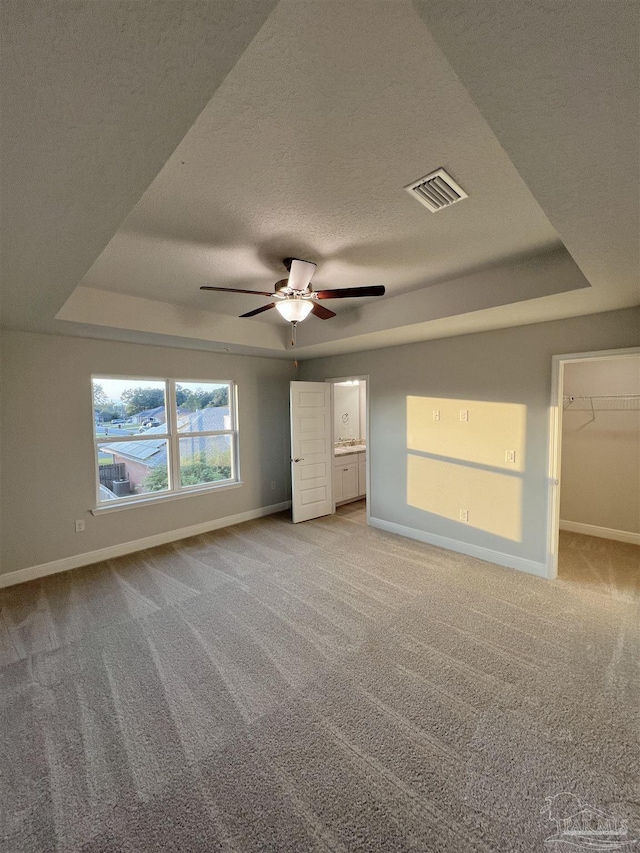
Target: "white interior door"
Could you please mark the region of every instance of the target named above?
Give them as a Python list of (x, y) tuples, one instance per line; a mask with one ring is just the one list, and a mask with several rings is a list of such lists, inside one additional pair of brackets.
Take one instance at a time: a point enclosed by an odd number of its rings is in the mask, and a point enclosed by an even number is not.
[(290, 385), (291, 440), (292, 518), (295, 523), (333, 513), (332, 484), (333, 443), (331, 415), (330, 384), (324, 383), (293, 381)]

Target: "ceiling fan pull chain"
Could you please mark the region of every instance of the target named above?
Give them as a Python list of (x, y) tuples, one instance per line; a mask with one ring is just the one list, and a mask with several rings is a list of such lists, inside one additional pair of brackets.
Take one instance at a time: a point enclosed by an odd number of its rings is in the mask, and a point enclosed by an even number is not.
[(297, 322), (295, 321), (291, 321), (292, 332), (291, 341), (291, 345), (292, 347), (296, 345), (296, 338)]

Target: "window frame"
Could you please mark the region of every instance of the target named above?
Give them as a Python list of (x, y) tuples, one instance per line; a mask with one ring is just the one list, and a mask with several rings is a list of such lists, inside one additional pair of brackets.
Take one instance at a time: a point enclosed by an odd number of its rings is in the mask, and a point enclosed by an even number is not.
[[(241, 485), (240, 474), (238, 414), (238, 393), (236, 381), (227, 379), (179, 379), (160, 377), (127, 376), (110, 374), (91, 374), (91, 401), (95, 486), (95, 509), (91, 512), (109, 512), (142, 504), (186, 497)], [(99, 383), (100, 379), (128, 380), (138, 383), (164, 383), (166, 432), (157, 432), (147, 437), (143, 434), (114, 436), (112, 442), (129, 442), (162, 439), (167, 441), (167, 471), (169, 488), (161, 491), (129, 495), (125, 498), (109, 501), (100, 501), (100, 479), (99, 450), (101, 444), (109, 443), (104, 436), (96, 436), (96, 413), (93, 395), (94, 381)], [(176, 386), (187, 384), (199, 386), (206, 385), (228, 386), (230, 429), (179, 433)], [(216, 436), (231, 435), (231, 477), (224, 480), (185, 486), (180, 485), (180, 438)]]

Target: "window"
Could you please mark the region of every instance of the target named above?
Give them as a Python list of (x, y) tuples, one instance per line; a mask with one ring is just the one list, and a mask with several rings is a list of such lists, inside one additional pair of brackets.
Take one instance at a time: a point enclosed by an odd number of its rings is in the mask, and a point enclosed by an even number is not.
[(110, 377), (92, 377), (95, 457), (97, 473), (97, 504), (102, 506), (204, 490), (238, 482), (236, 394), (234, 383), (229, 381), (204, 382)]

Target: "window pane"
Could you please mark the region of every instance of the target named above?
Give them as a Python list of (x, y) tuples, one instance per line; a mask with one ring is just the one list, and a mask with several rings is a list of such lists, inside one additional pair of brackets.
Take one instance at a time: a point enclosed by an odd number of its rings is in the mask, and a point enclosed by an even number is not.
[(203, 436), (180, 439), (180, 470), (181, 486), (184, 487), (232, 479), (233, 473), (232, 435), (222, 436)]
[(100, 487), (100, 502), (129, 498), (133, 495), (168, 491), (168, 468), (167, 439), (142, 438), (138, 441), (125, 441), (99, 442), (98, 447), (98, 455)]
[(132, 435), (166, 425), (166, 408), (165, 385), (164, 381), (157, 381), (138, 379), (115, 379), (107, 377), (93, 377), (93, 391), (95, 433), (97, 437)]
[(182, 433), (228, 430), (233, 428), (232, 419), (229, 406), (230, 396), (230, 385), (226, 383), (183, 383), (176, 386), (177, 417), (178, 431)]

